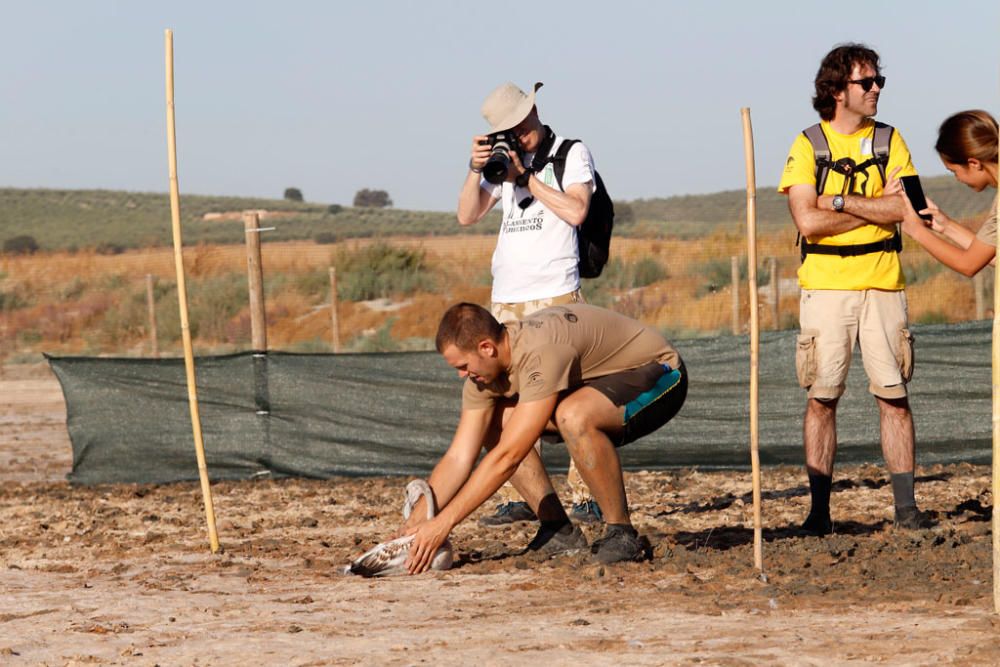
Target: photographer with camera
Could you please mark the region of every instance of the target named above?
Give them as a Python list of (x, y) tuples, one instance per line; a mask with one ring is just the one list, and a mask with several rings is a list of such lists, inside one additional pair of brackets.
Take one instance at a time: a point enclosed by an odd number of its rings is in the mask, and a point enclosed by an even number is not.
[[(488, 134), (473, 137), (468, 173), (460, 193), (457, 216), (462, 226), (478, 223), (500, 200), (502, 204), (502, 219), (491, 268), (493, 280), (491, 312), (500, 323), (516, 322), (542, 308), (584, 302), (580, 289), (577, 228), (587, 216), (596, 185), (593, 157), (582, 142), (571, 143), (558, 179), (555, 164), (559, 147), (565, 140), (540, 122), (534, 96), (543, 83), (536, 83), (529, 95), (509, 81), (489, 93), (480, 110), (490, 127)], [(570, 517), (580, 522), (602, 521), (601, 513), (572, 462), (568, 476), (573, 505)], [(509, 483), (498, 492), (502, 500), (495, 514), (480, 520), (485, 525), (494, 526), (537, 518), (525, 502), (518, 500)]]

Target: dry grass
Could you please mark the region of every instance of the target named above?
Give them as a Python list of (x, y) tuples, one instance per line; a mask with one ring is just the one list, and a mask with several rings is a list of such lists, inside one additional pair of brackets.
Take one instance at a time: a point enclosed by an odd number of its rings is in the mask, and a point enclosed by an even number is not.
[[(144, 249), (111, 256), (92, 253), (56, 253), (0, 258), (0, 344), (7, 355), (33, 352), (146, 354), (145, 274), (152, 274), (157, 280), (157, 313), (161, 346), (167, 355), (180, 353), (173, 252), (169, 249)], [(667, 278), (643, 287), (628, 287), (601, 295), (583, 289), (591, 300), (609, 303), (612, 308), (659, 327), (675, 336), (706, 335), (731, 331), (732, 287), (727, 283), (709, 286), (704, 267), (712, 263), (728, 266), (729, 256), (746, 254), (742, 229), (729, 232), (719, 231), (699, 239), (614, 239), (612, 255), (625, 263), (653, 258), (666, 269)], [(346, 342), (382, 333), (397, 341), (433, 338), (439, 313), (458, 299), (484, 303), (489, 300), (489, 265), (496, 238), (484, 236), (447, 237), (389, 238), (391, 245), (421, 250), (435, 273), (438, 291), (395, 296), (399, 308), (383, 310), (352, 302), (340, 303), (341, 340)], [(326, 270), (335, 260), (386, 240), (358, 239), (323, 246), (310, 242), (265, 243), (263, 249), (270, 348), (323, 350), (329, 347), (331, 318)], [(200, 245), (185, 249), (184, 260), (197, 347), (202, 352), (247, 348), (249, 344), (249, 316), (245, 302), (246, 257), (244, 247)], [(974, 317), (975, 303), (972, 281), (937, 266), (921, 249), (908, 248), (903, 257), (908, 274), (917, 278), (907, 290), (912, 321), (963, 321)], [(759, 237), (758, 251), (763, 273), (765, 257), (778, 257), (781, 288), (778, 321), (774, 321), (767, 285), (760, 288), (760, 321), (763, 329), (796, 325), (798, 293), (792, 288), (799, 262), (791, 231)], [(749, 298), (745, 283), (740, 285), (741, 328), (745, 329), (749, 314)]]

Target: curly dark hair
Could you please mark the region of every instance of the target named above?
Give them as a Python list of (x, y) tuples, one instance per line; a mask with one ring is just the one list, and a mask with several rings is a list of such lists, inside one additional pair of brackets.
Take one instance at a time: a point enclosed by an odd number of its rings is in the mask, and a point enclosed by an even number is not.
[(855, 65), (869, 65), (874, 69), (876, 74), (880, 73), (880, 56), (873, 50), (865, 45), (856, 43), (839, 44), (825, 56), (815, 77), (815, 94), (812, 101), (814, 108), (823, 120), (832, 121), (836, 106), (834, 95), (845, 90)]

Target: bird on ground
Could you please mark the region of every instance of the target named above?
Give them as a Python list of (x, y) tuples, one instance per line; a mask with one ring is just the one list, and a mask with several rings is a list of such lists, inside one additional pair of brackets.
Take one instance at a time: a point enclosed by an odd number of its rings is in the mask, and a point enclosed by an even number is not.
[[(408, 570), (405, 565), (414, 536), (410, 535), (382, 543), (361, 555), (344, 568), (344, 574), (355, 574), (366, 577), (378, 577), (408, 574)], [(406, 488), (406, 500), (403, 510), (404, 519), (408, 519), (414, 506), (422, 495), (426, 500), (428, 520), (433, 519), (436, 511), (433, 493), (426, 480), (418, 479), (410, 482)], [(452, 545), (448, 539), (438, 549), (431, 562), (430, 570), (448, 570), (454, 561)]]

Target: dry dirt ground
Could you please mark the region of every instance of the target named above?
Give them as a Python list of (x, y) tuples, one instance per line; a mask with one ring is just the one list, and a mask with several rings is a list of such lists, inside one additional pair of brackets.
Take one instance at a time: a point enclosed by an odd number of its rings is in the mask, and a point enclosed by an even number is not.
[(0, 665), (235, 665), (606, 664), (821, 665), (877, 662), (887, 664), (1000, 664), (1000, 619), (992, 614), (989, 477), (987, 468), (957, 465), (919, 469), (918, 496), (941, 520), (935, 529), (905, 533), (891, 528), (891, 495), (882, 467), (841, 468), (833, 501), (838, 534), (825, 538), (798, 538), (789, 527), (802, 518), (808, 495), (799, 469), (764, 470), (765, 582), (753, 569), (748, 473), (684, 471), (627, 474), (634, 521), (651, 542), (650, 561), (600, 567), (581, 554), (542, 561), (520, 554), (532, 527), (486, 529), (469, 520), (452, 535), (459, 561), (450, 572), (373, 581), (339, 574), (342, 564), (388, 535), (398, 525), (404, 478), (243, 482), (212, 485), (223, 554), (209, 553), (198, 485), (73, 487), (63, 480), (72, 460), (61, 393), (44, 366), (4, 368), (0, 390)]

